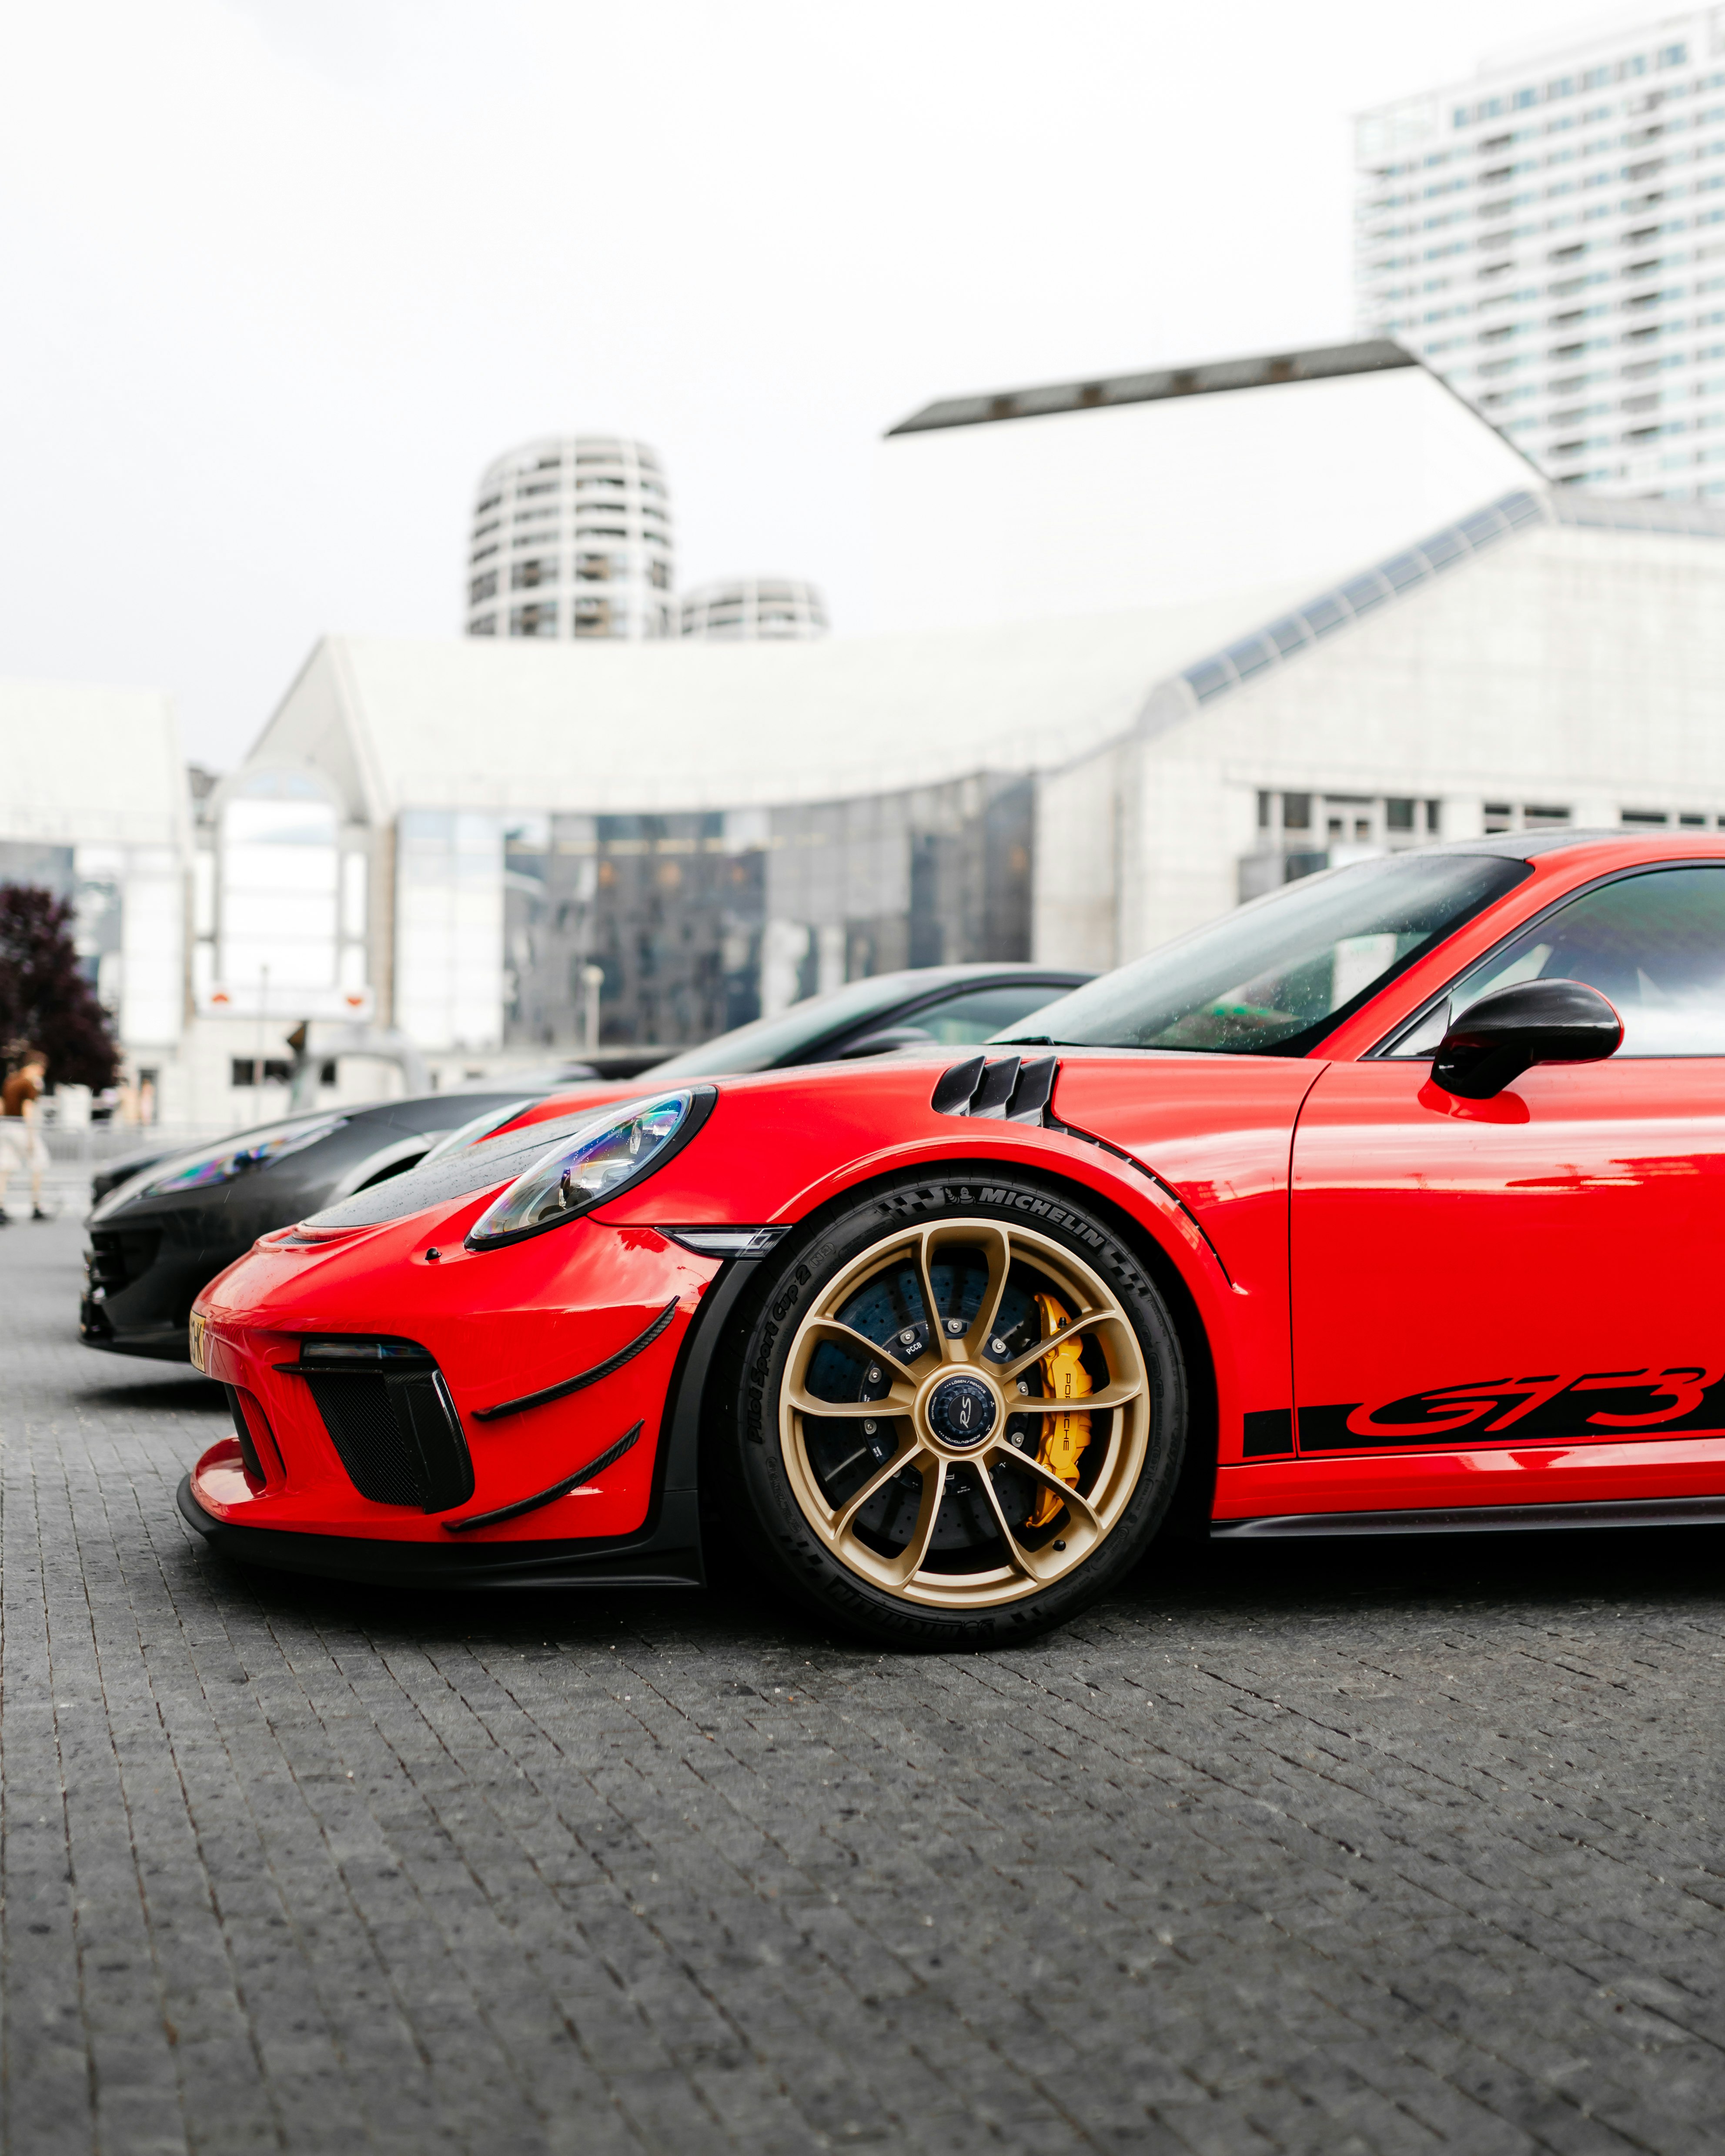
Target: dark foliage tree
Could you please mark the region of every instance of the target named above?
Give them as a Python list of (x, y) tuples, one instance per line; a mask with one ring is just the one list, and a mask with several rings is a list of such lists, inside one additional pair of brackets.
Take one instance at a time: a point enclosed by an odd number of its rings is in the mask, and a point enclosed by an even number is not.
[(45, 1051), (49, 1083), (83, 1084), (98, 1089), (112, 1083), (120, 1060), (108, 1019), (80, 967), (71, 932), (73, 907), (44, 888), (0, 882), (0, 1050), (25, 1040)]

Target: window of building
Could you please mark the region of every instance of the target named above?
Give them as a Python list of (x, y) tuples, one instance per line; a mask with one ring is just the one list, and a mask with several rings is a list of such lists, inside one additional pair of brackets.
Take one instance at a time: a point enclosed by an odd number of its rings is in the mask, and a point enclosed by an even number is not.
[(601, 583), (609, 581), (613, 573), (611, 556), (608, 553), (579, 552), (575, 557), (574, 574), (578, 582)]
[(1495, 802), (1483, 804), (1483, 827), (1486, 834), (1566, 826), (1572, 821), (1572, 810), (1567, 806)]
[(532, 603), (511, 609), (510, 619), (510, 634), (513, 637), (555, 636), (559, 611), (555, 602)]
[(608, 601), (590, 598), (577, 598), (572, 613), (573, 634), (578, 636), (607, 636), (613, 633), (613, 609)]
[(536, 557), (515, 562), (511, 568), (511, 589), (529, 589), (557, 581), (559, 564), (557, 557)]
[(469, 634), (476, 636), (489, 636), (496, 634), (496, 616), (492, 613), (475, 619), (470, 625)]
[(670, 571), (669, 562), (661, 558), (655, 558), (649, 564), (649, 582), (654, 588), (668, 589), (670, 584)]
[[(259, 1065), (255, 1058), (231, 1058), (230, 1083), (236, 1090), (254, 1087), (259, 1082)], [(285, 1060), (270, 1058), (261, 1063), (261, 1083), (289, 1085), (292, 1077), (292, 1065)]]
[(494, 597), (498, 587), (498, 574), (494, 569), (472, 579), (470, 587), (470, 604), (477, 603)]

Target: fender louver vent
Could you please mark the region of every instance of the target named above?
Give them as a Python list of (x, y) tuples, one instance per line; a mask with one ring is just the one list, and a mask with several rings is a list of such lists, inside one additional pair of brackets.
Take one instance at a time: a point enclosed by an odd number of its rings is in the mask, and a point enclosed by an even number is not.
[(996, 1119), (1040, 1126), (1050, 1122), (1050, 1105), (1059, 1063), (1052, 1055), (1029, 1060), (1009, 1055), (992, 1060), (979, 1055), (949, 1068), (937, 1081), (931, 1101), (934, 1111), (942, 1115)]
[(370, 1502), (441, 1511), (465, 1503), (474, 1493), (474, 1473), (459, 1417), (444, 1378), (429, 1354), (410, 1342), (382, 1340), (321, 1339), (303, 1342), (300, 1363), (276, 1366), (283, 1373), (305, 1378), (335, 1449), (357, 1491)]

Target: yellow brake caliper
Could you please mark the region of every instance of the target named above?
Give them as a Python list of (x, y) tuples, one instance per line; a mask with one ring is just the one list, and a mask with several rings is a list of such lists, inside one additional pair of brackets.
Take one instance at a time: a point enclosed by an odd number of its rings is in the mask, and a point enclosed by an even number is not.
[[(1044, 1431), (1038, 1460), (1070, 1486), (1077, 1485), (1080, 1459), (1090, 1442), (1092, 1417), (1089, 1411), (1078, 1409), (1040, 1416)], [(1066, 1400), (1080, 1399), (1093, 1391), (1092, 1380), (1083, 1366), (1081, 1342), (1076, 1337), (1065, 1340), (1040, 1359), (1045, 1396)], [(1068, 1313), (1055, 1297), (1040, 1293), (1034, 1297), (1040, 1312), (1045, 1336), (1058, 1332), (1069, 1322)], [(1026, 1523), (1033, 1528), (1050, 1522), (1061, 1507), (1056, 1492), (1044, 1487)]]

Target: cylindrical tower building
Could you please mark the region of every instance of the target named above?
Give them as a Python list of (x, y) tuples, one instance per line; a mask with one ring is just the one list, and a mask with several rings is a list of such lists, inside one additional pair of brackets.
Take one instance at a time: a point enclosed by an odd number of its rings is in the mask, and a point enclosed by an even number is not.
[(829, 627), (824, 600), (817, 588), (805, 581), (780, 578), (735, 578), (716, 582), (684, 594), (680, 602), (680, 635), (706, 640), (809, 640), (824, 636)]
[(488, 467), (480, 484), (472, 525), (465, 625), (469, 635), (645, 639), (675, 634), (673, 538), (667, 486), (656, 454), (640, 443), (608, 436), (580, 435), (538, 439), (502, 454)]

